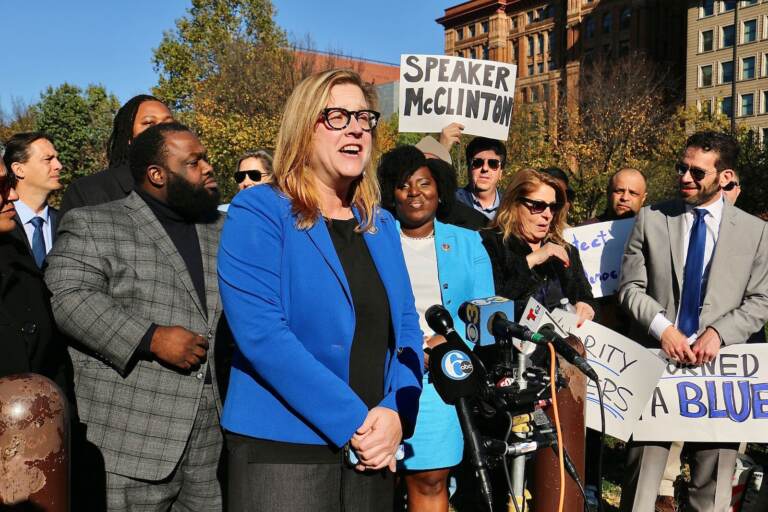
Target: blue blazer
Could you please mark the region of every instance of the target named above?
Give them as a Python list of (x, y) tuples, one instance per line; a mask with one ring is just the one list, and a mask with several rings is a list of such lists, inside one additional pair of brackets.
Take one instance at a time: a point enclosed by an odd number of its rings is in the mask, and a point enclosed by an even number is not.
[[(369, 409), (348, 385), (350, 355), (355, 326), (355, 315), (348, 284), (325, 223), (321, 220), (308, 230), (297, 229), (289, 200), (270, 186), (250, 188), (238, 194), (230, 206), (222, 234), (218, 260), (219, 283), (225, 313), (237, 342), (221, 425), (229, 431), (257, 438), (296, 443), (344, 445), (364, 421)], [(377, 232), (363, 235), (388, 297), (395, 342), (386, 355), (385, 366), (384, 398), (380, 404), (399, 412), (406, 436), (412, 430), (418, 407), (422, 374), (422, 338), (395, 220), (381, 209), (376, 219)]]

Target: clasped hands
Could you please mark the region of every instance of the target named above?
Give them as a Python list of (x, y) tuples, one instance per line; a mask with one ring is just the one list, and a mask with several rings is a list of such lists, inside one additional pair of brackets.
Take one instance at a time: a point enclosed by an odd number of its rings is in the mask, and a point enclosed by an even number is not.
[(357, 471), (376, 470), (388, 467), (391, 472), (396, 472), (396, 453), (403, 436), (399, 414), (394, 410), (380, 406), (370, 409), (364, 421), (350, 440), (350, 445), (355, 451), (360, 463), (354, 467)]
[(673, 325), (669, 325), (663, 332), (661, 336), (661, 348), (671, 359), (680, 363), (685, 364), (701, 365), (712, 361), (718, 355), (721, 344), (721, 340), (719, 335), (715, 329), (708, 327), (696, 340), (693, 344), (689, 344), (688, 338)]

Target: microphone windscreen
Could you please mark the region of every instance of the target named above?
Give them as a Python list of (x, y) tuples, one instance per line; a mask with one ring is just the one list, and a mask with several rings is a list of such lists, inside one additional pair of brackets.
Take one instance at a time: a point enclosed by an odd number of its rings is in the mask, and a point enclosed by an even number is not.
[(474, 364), (473, 359), (465, 344), (456, 333), (452, 332), (445, 338), (449, 341), (432, 348), (429, 355), (429, 370), (436, 390), (444, 402), (448, 404), (454, 404), (458, 398), (476, 395), (479, 390), (478, 368)]
[(462, 304), (459, 310), (459, 316), (466, 325), (466, 341), (483, 346), (495, 344), (495, 339), (491, 330), (491, 321), (494, 315), (498, 313), (503, 314), (509, 321), (515, 321), (514, 301), (501, 297), (495, 296), (491, 297), (471, 300)]

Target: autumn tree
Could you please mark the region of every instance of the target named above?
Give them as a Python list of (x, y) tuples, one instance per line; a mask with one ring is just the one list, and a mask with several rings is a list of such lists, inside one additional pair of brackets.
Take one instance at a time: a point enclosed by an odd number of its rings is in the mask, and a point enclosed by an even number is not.
[(19, 98), (13, 98), (11, 104), (11, 112), (7, 113), (0, 108), (0, 145), (3, 141), (7, 141), (13, 134), (23, 132), (31, 131), (35, 129), (35, 120), (37, 113), (36, 109), (32, 105), (28, 105)]

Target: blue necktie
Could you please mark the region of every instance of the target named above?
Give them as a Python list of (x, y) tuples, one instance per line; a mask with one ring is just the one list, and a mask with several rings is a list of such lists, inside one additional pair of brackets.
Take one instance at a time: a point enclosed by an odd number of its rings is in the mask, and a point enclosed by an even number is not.
[(29, 221), (34, 227), (34, 231), (32, 239), (32, 250), (35, 261), (38, 267), (41, 269), (46, 256), (46, 250), (43, 232), (44, 219), (36, 216)]
[(702, 296), (702, 282), (706, 236), (706, 225), (704, 221), (707, 211), (703, 209), (694, 209), (694, 222), (691, 229), (684, 272), (683, 286), (678, 324), (679, 329), (685, 336), (690, 336), (698, 331), (699, 323), (699, 312)]

